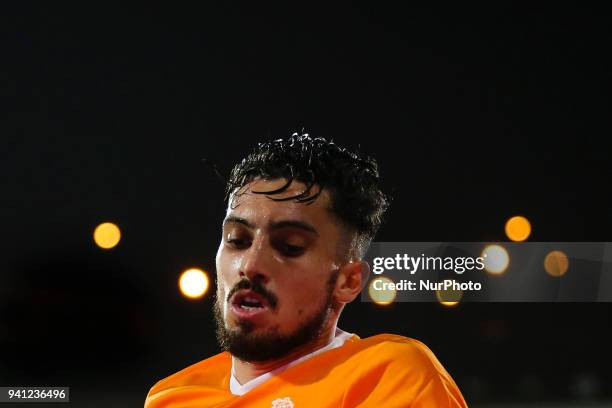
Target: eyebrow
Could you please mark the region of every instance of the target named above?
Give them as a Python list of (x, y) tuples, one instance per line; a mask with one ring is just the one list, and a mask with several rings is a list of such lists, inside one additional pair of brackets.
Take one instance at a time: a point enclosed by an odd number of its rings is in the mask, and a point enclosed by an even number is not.
[(255, 228), (254, 224), (243, 218), (231, 215), (226, 217), (223, 223), (223, 225), (230, 224), (230, 223), (243, 225), (251, 229)]
[[(303, 230), (314, 234), (319, 236), (319, 232), (311, 225), (305, 222), (298, 220), (281, 220), (269, 224), (269, 230), (276, 230), (284, 228), (295, 228)], [(245, 226), (250, 229), (256, 229), (255, 225), (249, 221), (243, 218), (237, 216), (229, 215), (224, 221), (224, 225), (231, 223), (240, 224)]]

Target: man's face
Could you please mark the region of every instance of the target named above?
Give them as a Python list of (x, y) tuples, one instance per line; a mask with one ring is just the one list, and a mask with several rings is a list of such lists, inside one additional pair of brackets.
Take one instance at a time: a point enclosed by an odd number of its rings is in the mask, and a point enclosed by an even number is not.
[[(310, 205), (293, 201), (274, 201), (262, 194), (254, 194), (253, 191), (272, 191), (286, 184), (285, 179), (267, 180), (257, 179), (243, 188), (231, 199), (223, 226), (223, 236), (216, 256), (217, 280), (217, 300), (216, 309), (221, 341), (235, 356), (250, 361), (259, 361), (280, 357), (298, 346), (315, 338), (327, 323), (332, 302), (335, 279), (338, 269), (338, 246), (343, 232), (330, 212), (330, 198), (326, 190)], [(298, 195), (306, 188), (302, 183), (293, 182), (285, 192), (269, 196), (276, 199)], [(311, 193), (318, 191), (316, 185)]]

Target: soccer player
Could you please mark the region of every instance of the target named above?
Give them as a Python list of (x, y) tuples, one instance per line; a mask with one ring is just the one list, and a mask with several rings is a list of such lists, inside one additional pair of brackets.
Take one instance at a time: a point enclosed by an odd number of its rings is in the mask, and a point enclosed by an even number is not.
[(233, 169), (227, 186), (228, 206), (216, 259), (217, 285), (215, 308), (218, 341), (224, 352), (201, 361), (158, 382), (148, 392), (145, 408), (230, 407), (320, 408), (357, 407), (467, 407), (455, 382), (428, 348), (416, 340), (392, 334), (382, 334), (363, 339), (338, 328), (337, 324), (343, 308), (358, 296), (368, 278), (369, 268), (363, 257), (380, 224), (389, 200), (381, 190), (376, 162), (322, 139), (295, 133), (290, 138), (261, 144)]

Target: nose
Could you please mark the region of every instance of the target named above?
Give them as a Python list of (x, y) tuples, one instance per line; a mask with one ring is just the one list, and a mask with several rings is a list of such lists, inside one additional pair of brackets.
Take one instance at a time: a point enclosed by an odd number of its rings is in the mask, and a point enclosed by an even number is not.
[(263, 284), (267, 283), (269, 279), (270, 255), (270, 248), (267, 247), (262, 239), (255, 239), (252, 244), (244, 254), (240, 267), (239, 274), (241, 278), (246, 278), (253, 282), (258, 281)]

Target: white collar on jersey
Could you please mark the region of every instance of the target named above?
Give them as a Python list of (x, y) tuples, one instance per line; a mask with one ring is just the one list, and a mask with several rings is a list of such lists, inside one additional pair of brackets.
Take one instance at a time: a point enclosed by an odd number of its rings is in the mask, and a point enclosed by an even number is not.
[(232, 394), (240, 396), (245, 394), (254, 388), (263, 383), (275, 375), (306, 360), (326, 351), (342, 346), (346, 340), (353, 336), (351, 334), (336, 327), (335, 337), (329, 344), (312, 352), (271, 371), (263, 374), (243, 384), (239, 383), (235, 376), (234, 365), (234, 357), (232, 357), (232, 365), (230, 381), (230, 390)]

